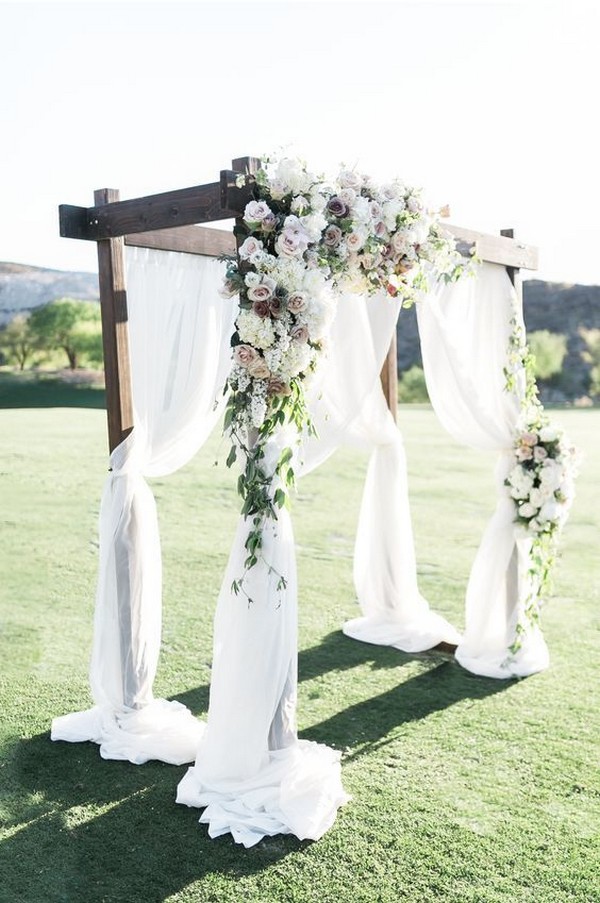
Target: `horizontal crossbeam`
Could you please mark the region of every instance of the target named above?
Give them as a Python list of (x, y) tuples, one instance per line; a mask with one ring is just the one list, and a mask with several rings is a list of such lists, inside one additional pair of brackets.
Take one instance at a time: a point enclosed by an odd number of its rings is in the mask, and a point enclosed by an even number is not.
[(213, 229), (202, 226), (191, 225), (183, 227), (131, 234), (125, 236), (125, 244), (129, 246), (180, 252), (210, 257), (233, 256), (236, 252), (236, 241), (232, 232), (219, 229)]
[(60, 236), (94, 241), (162, 229), (234, 218), (239, 214), (237, 210), (226, 209), (221, 203), (222, 191), (220, 181), (210, 184), (181, 189), (164, 193), (87, 208), (64, 205), (59, 206)]
[(538, 249), (512, 238), (480, 232), (444, 223), (442, 227), (456, 239), (458, 249), (462, 254), (467, 255), (473, 252), (483, 261), (494, 263), (517, 268), (536, 270), (538, 266), (539, 255)]

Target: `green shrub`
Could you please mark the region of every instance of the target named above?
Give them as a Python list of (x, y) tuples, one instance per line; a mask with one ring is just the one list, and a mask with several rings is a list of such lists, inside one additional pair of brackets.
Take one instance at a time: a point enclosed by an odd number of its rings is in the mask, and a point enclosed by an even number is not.
[(99, 304), (91, 302), (64, 298), (35, 309), (29, 317), (29, 326), (38, 342), (38, 346), (49, 352), (60, 349), (66, 353), (70, 369), (75, 369), (85, 364), (100, 364), (102, 360), (101, 316)]
[(31, 329), (28, 315), (18, 313), (0, 332), (0, 350), (5, 360), (16, 365), (22, 371), (40, 346), (38, 339)]
[(414, 365), (407, 370), (401, 373), (398, 385), (398, 399), (400, 403), (425, 403), (429, 402), (429, 398), (423, 368), (417, 365)]
[(567, 351), (567, 335), (556, 333), (545, 330), (539, 330), (528, 334), (527, 339), (530, 350), (535, 358), (534, 371), (536, 379), (543, 380), (548, 380), (561, 372), (563, 364)]

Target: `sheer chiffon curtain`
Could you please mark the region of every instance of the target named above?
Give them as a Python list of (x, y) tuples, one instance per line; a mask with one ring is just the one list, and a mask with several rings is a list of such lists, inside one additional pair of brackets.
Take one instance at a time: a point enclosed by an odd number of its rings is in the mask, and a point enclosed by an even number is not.
[(512, 656), (508, 652), (528, 589), (531, 541), (521, 536), (514, 522), (514, 507), (503, 483), (512, 465), (512, 445), (519, 418), (523, 379), (514, 394), (506, 391), (504, 373), (512, 316), (521, 316), (513, 288), (504, 267), (482, 263), (476, 278), (440, 286), (417, 308), (425, 375), (432, 404), (443, 426), (460, 443), (478, 449), (499, 453), (495, 474), (498, 496), (497, 506), (484, 534), (471, 571), (466, 596), (466, 630), (456, 653), (457, 660), (471, 672), (498, 678), (530, 675), (548, 666), (548, 650), (538, 626), (529, 629), (518, 652)]
[(154, 497), (144, 478), (170, 474), (188, 462), (203, 444), (221, 414), (223, 385), (230, 365), (229, 341), (236, 312), (235, 306), (218, 295), (224, 267), (209, 258), (128, 247), (127, 267), (130, 344), (135, 429), (110, 457), (111, 470), (105, 482), (100, 514), (100, 556), (90, 677), (94, 708), (53, 719), (51, 739), (98, 742), (103, 758), (125, 759), (138, 764), (153, 758), (179, 765), (193, 760), (203, 727), (182, 704), (153, 698), (152, 687), (158, 661), (161, 633), (161, 551)]

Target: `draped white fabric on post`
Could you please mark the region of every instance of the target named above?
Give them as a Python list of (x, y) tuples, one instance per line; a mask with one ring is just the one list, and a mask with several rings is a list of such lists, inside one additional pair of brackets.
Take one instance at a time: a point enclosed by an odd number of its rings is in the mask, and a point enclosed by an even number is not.
[(105, 483), (100, 512), (100, 557), (90, 678), (95, 708), (53, 719), (51, 739), (98, 742), (103, 757), (141, 763), (153, 758), (178, 764), (193, 761), (202, 726), (181, 703), (153, 699), (152, 687), (158, 660), (161, 630), (161, 552), (154, 498), (143, 477), (171, 474), (186, 463), (199, 450), (221, 414), (222, 391), (229, 367), (229, 342), (236, 312), (233, 303), (224, 302), (218, 293), (224, 267), (215, 261), (198, 256), (128, 248), (127, 253), (128, 302), (135, 429), (111, 456), (111, 470)]
[(406, 459), (401, 435), (386, 404), (379, 377), (396, 325), (399, 304), (383, 292), (367, 298), (351, 295), (341, 298), (332, 331), (329, 354), (310, 397), (310, 406), (319, 438), (309, 440), (304, 451), (305, 472), (310, 471), (339, 446), (348, 445), (372, 449), (362, 501), (356, 538), (354, 560), (354, 581), (363, 616), (345, 623), (344, 631), (347, 635), (365, 642), (393, 646), (409, 653), (430, 649), (440, 642), (459, 643), (460, 635), (445, 619), (431, 611), (419, 591), (408, 492)]
[[(177, 802), (206, 809), (199, 820), (208, 824), (211, 837), (230, 832), (237, 841), (249, 847), (267, 835), (290, 832), (301, 838), (317, 839), (333, 824), (337, 809), (348, 799), (341, 785), (339, 755), (326, 746), (296, 739), (297, 596), (295, 554), (289, 515), (282, 509), (276, 524), (268, 524), (263, 547), (264, 559), (244, 578), (245, 596), (232, 593), (232, 582), (244, 573), (245, 543), (250, 524), (241, 518), (219, 598), (215, 627), (209, 722), (200, 743), (196, 762), (179, 784)], [(406, 481), (406, 468), (401, 438), (386, 405), (378, 378), (396, 322), (399, 307), (384, 294), (367, 300), (351, 295), (340, 299), (332, 331), (329, 352), (309, 393), (309, 405), (319, 436), (306, 441), (300, 451), (299, 473), (312, 471), (340, 445), (375, 446), (365, 489), (357, 538), (355, 580), (364, 617), (347, 623), (344, 630), (351, 636), (373, 643), (394, 645), (407, 650), (430, 648), (441, 640), (458, 641), (458, 635), (444, 619), (432, 613), (418, 592)], [(274, 468), (280, 449), (293, 443), (293, 435), (283, 430), (268, 446), (267, 461)], [(278, 587), (280, 574), (286, 578), (286, 588)]]
[(511, 449), (518, 423), (523, 380), (515, 393), (506, 392), (504, 375), (512, 316), (520, 316), (514, 291), (504, 267), (483, 263), (474, 278), (447, 285), (441, 284), (417, 308), (425, 375), (431, 401), (442, 424), (457, 441), (473, 448), (500, 452), (496, 473), (498, 496), (497, 508), (485, 532), (471, 571), (466, 598), (466, 631), (456, 653), (457, 660), (467, 669), (475, 673), (500, 678), (532, 674), (548, 666), (548, 650), (538, 626), (528, 628), (519, 651), (511, 657), (508, 650), (514, 639), (516, 626), (528, 591), (530, 541), (516, 528), (514, 506), (503, 484), (513, 462)]

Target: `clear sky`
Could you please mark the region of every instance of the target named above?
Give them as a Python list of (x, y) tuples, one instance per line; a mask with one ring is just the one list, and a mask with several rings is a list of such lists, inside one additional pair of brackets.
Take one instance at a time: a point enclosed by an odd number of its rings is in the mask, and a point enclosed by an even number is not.
[(453, 223), (494, 232), (508, 226), (541, 250), (540, 279), (600, 284), (600, 199), (598, 121), (600, 77), (600, 3), (575, 0), (568, 2), (453, 2), (348, 2), (251, 2), (138, 2), (8, 3), (0, 1), (0, 259), (63, 269), (96, 269), (95, 244), (58, 238), (57, 204), (91, 205), (94, 188), (117, 187), (124, 198), (216, 180), (233, 157), (267, 152), (283, 147), (306, 158), (314, 169), (332, 172), (341, 161), (381, 179), (396, 175), (424, 187), (431, 203), (451, 205)]

